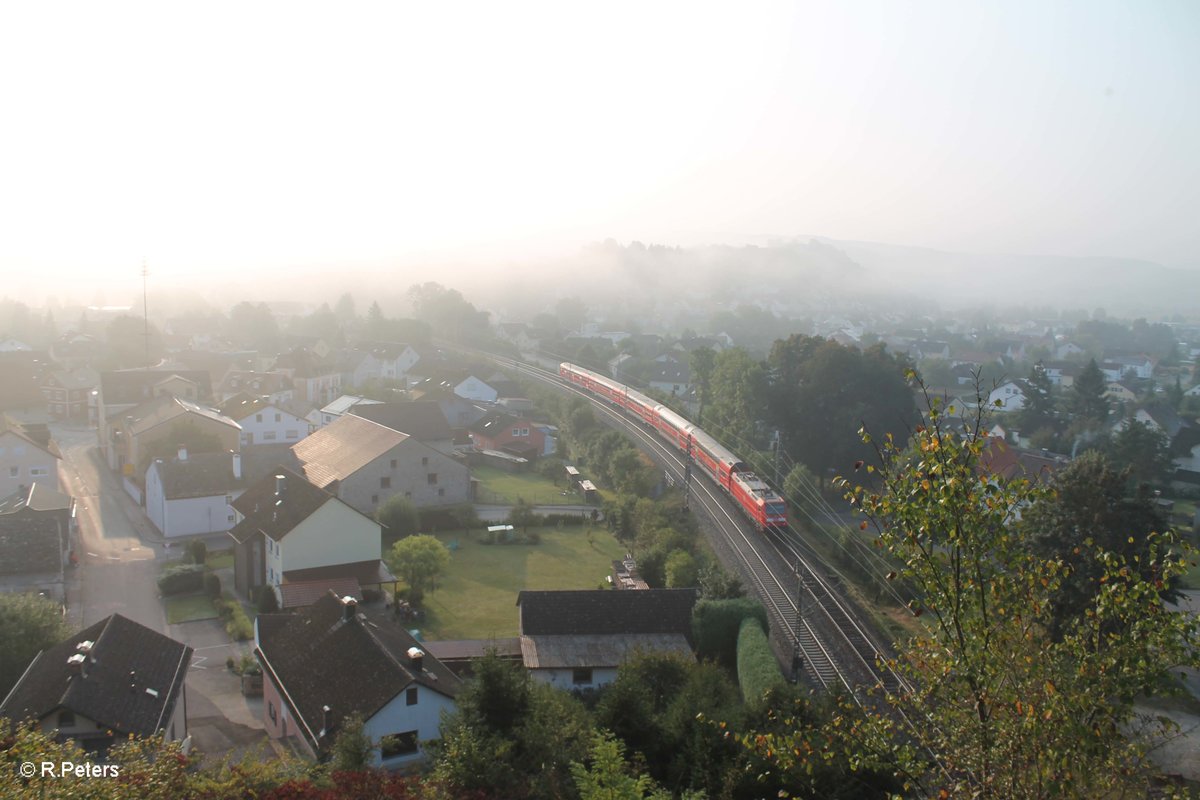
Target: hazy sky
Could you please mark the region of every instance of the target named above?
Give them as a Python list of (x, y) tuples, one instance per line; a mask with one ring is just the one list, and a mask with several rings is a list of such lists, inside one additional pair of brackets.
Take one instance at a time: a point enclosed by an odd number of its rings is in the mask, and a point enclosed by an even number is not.
[(1200, 2), (1087, 2), (528, 3), (5, 3), (0, 18), (0, 266), (10, 282), (32, 275), (64, 285), (105, 276), (133, 285), (143, 257), (161, 278), (267, 269), (565, 252), (602, 237), (674, 244), (740, 241), (752, 236), (810, 234), (970, 251), (1129, 256), (1200, 268)]

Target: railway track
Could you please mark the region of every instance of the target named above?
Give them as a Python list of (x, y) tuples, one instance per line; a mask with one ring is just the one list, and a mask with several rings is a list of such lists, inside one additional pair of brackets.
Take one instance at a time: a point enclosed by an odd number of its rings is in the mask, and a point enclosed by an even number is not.
[[(691, 470), (691, 509), (708, 518), (710, 536), (716, 550), (732, 563), (766, 608), (773, 633), (784, 650), (798, 649), (802, 662), (802, 675), (817, 688), (835, 692), (848, 692), (862, 703), (866, 691), (880, 685), (891, 692), (908, 688), (903, 678), (886, 666), (886, 649), (875, 634), (821, 565), (821, 560), (794, 530), (766, 536), (754, 530), (728, 497), (715, 486), (701, 470)], [(589, 399), (607, 424), (627, 433), (680, 483), (685, 479), (685, 464), (683, 456), (642, 422), (585, 391), (562, 381), (556, 373), (537, 365), (473, 349), (452, 347), (493, 361), (558, 390)]]

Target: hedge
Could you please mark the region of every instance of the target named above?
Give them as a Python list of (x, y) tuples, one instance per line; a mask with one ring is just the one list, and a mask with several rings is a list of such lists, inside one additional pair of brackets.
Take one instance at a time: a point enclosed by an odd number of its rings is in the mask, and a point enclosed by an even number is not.
[(157, 582), (160, 593), (165, 596), (194, 592), (198, 592), (204, 588), (205, 565), (201, 564), (178, 564), (167, 568), (159, 578)]
[(221, 598), (214, 600), (213, 603), (225, 624), (227, 634), (234, 640), (243, 641), (253, 638), (254, 632), (253, 625), (245, 613), (240, 602), (231, 595), (227, 594)]
[(730, 669), (735, 669), (737, 664), (737, 644), (741, 623), (746, 617), (752, 617), (760, 621), (764, 630), (768, 628), (766, 611), (757, 601), (747, 598), (717, 600), (701, 600), (696, 604), (693, 614), (693, 633), (698, 656), (703, 659), (713, 659)]
[(743, 698), (749, 706), (754, 707), (760, 704), (770, 690), (785, 687), (785, 682), (764, 630), (758, 619), (748, 616), (741, 623), (737, 643), (737, 675)]

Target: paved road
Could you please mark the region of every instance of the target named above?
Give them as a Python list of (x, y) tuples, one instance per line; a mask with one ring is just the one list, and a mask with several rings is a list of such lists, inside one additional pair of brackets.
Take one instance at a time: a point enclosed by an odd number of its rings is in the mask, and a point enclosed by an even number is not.
[(101, 464), (94, 431), (58, 428), (53, 432), (63, 455), (61, 471), (65, 490), (77, 499), (79, 538), (76, 554), (80, 565), (75, 569), (78, 598), (71, 604), (76, 623), (86, 626), (117, 612), (157, 631), (166, 633), (165, 614), (157, 595), (155, 583), (158, 571), (157, 558), (163, 554), (142, 541), (131, 519), (140, 521), (143, 517), (131, 499), (123, 492), (116, 477)]

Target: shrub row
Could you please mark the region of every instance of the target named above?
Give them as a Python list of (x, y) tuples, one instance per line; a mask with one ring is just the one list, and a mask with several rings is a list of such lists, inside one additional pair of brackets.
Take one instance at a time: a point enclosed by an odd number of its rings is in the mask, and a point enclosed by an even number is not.
[(167, 568), (159, 578), (157, 582), (160, 593), (165, 596), (194, 592), (198, 592), (204, 588), (204, 582), (205, 568), (203, 564), (178, 564)]
[(766, 611), (757, 601), (747, 598), (723, 600), (701, 600), (696, 604), (693, 615), (693, 633), (698, 655), (701, 659), (714, 659), (731, 670), (737, 667), (737, 644), (742, 621), (750, 616), (760, 621), (764, 631), (768, 626)]
[(236, 641), (244, 641), (253, 638), (253, 625), (245, 613), (239, 601), (228, 594), (223, 597), (214, 600), (213, 604), (220, 614), (220, 618), (224, 621), (227, 634)]
[(759, 707), (770, 690), (783, 688), (786, 684), (763, 627), (756, 617), (746, 617), (741, 623), (737, 643), (737, 675), (743, 698), (750, 707)]

